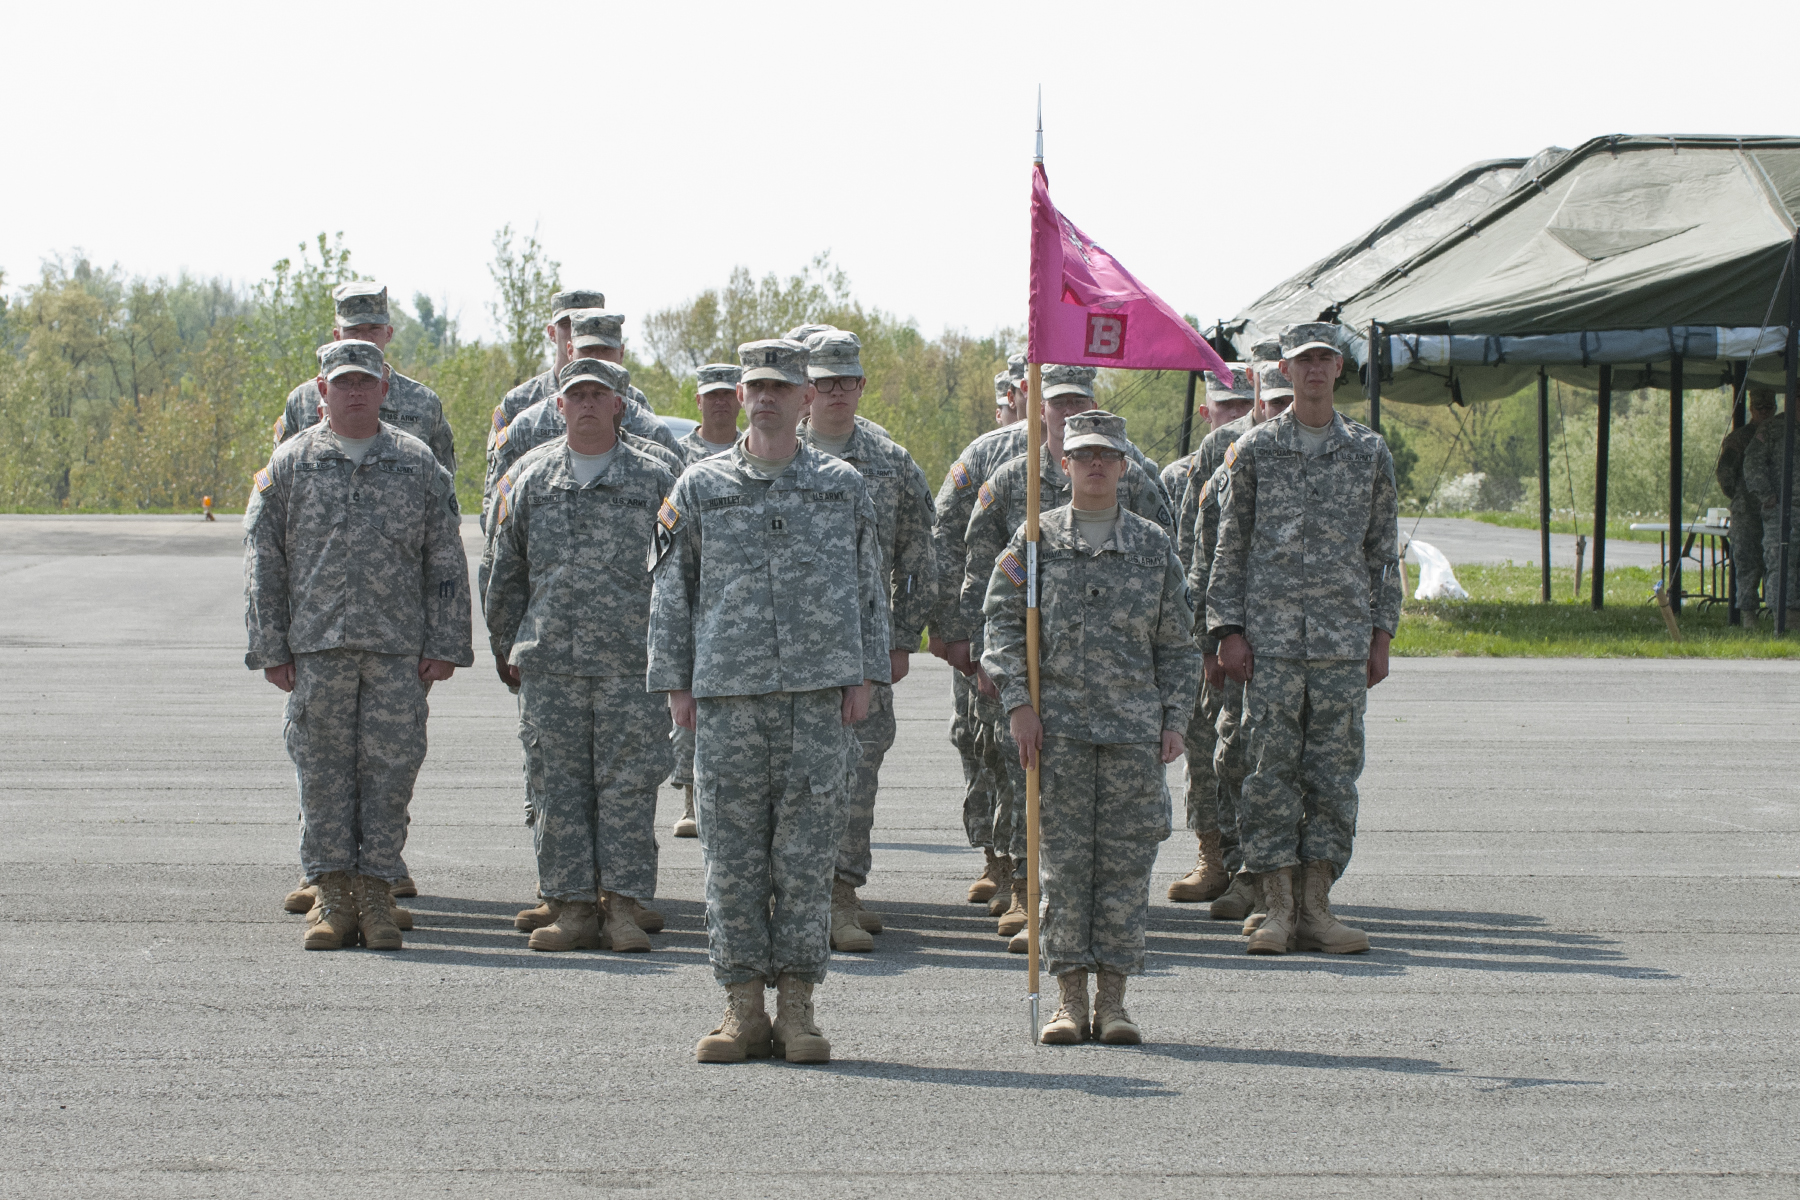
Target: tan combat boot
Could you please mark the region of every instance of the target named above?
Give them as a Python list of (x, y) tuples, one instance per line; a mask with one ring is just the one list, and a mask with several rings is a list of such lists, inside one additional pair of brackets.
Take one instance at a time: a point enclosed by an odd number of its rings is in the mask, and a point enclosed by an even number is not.
[(1011, 881), (1011, 903), (998, 922), (997, 929), (999, 936), (1010, 938), (1025, 928), (1027, 920), (1027, 910), (1026, 879), (1016, 876)]
[(777, 981), (777, 1013), (772, 1029), (772, 1052), (791, 1063), (828, 1063), (830, 1059), (830, 1044), (816, 1023), (812, 995), (813, 985), (788, 974), (782, 974)]
[(1093, 1022), (1095, 1039), (1105, 1044), (1120, 1045), (1136, 1045), (1142, 1042), (1141, 1031), (1131, 1019), (1124, 1006), (1127, 976), (1101, 969), (1097, 982)]
[(1224, 893), (1212, 901), (1209, 908), (1209, 919), (1242, 921), (1257, 907), (1257, 898), (1253, 875), (1246, 871), (1241, 871), (1234, 876)]
[(726, 985), (727, 1003), (725, 1016), (718, 1026), (696, 1044), (696, 1061), (704, 1063), (740, 1063), (749, 1058), (768, 1058), (771, 1054), (771, 1023), (766, 1013), (764, 999), (764, 981), (760, 978), (749, 982)]
[(1081, 967), (1057, 977), (1060, 993), (1060, 1003), (1053, 1017), (1040, 1031), (1039, 1041), (1043, 1044), (1068, 1045), (1083, 1043), (1089, 1036), (1089, 1004), (1087, 990), (1088, 972)]
[(842, 880), (834, 880), (832, 892), (830, 918), (830, 945), (835, 952), (872, 952), (873, 938), (861, 926), (857, 918), (855, 890)]
[(986, 862), (982, 874), (968, 887), (967, 898), (970, 903), (986, 903), (999, 891), (1001, 884), (1001, 861), (1007, 862), (1007, 874), (1010, 875), (1010, 860), (1003, 860), (991, 847), (983, 847)]
[(637, 927), (647, 934), (661, 933), (665, 926), (663, 914), (642, 904), (634, 898), (620, 893), (605, 893), (609, 903), (616, 902), (623, 905), (625, 913)]
[(1013, 861), (1010, 855), (1002, 852), (998, 854), (998, 865), (995, 879), (996, 889), (988, 904), (988, 912), (990, 916), (998, 918), (1004, 915), (1012, 904), (1011, 890), (1015, 874)]
[(535, 907), (521, 910), (516, 915), (513, 923), (516, 930), (527, 932), (543, 927), (556, 918), (550, 901), (541, 899)]
[[(413, 929), (413, 915), (409, 910), (390, 904), (389, 917), (400, 931), (409, 931)], [(318, 923), (320, 916), (320, 909), (316, 906), (305, 915), (308, 926)]]
[(354, 884), (348, 872), (335, 871), (327, 873), (317, 881), (318, 899), (313, 911), (318, 914), (318, 918), (308, 924), (303, 943), (306, 950), (331, 950), (354, 944), (358, 929), (358, 918)]
[(390, 896), (396, 898), (409, 898), (418, 896), (418, 890), (414, 881), (410, 876), (406, 876), (392, 884), (389, 890)]
[(1303, 863), (1296, 934), (1296, 948), (1303, 951), (1317, 951), (1335, 954), (1365, 953), (1370, 947), (1369, 939), (1364, 931), (1345, 925), (1332, 914), (1329, 904), (1329, 892), (1336, 875), (1335, 864), (1325, 860), (1315, 860)]
[(1292, 867), (1260, 874), (1258, 881), (1267, 909), (1264, 919), (1250, 935), (1246, 951), (1252, 954), (1284, 954), (1294, 949), (1296, 921), (1296, 905)]
[(532, 931), (528, 942), (529, 948), (535, 951), (563, 952), (579, 949), (598, 949), (601, 945), (599, 908), (596, 904), (583, 901), (550, 901), (552, 921)]
[(359, 928), (363, 945), (370, 950), (398, 950), (402, 948), (401, 932), (393, 918), (394, 906), (388, 881), (361, 874), (357, 880), (357, 893)]
[(855, 898), (855, 906), (858, 924), (867, 932), (874, 934), (882, 934), (884, 927), (880, 915), (864, 906), (858, 894)]
[[(684, 814), (673, 824), (672, 835), (678, 838), (697, 838), (698, 834), (695, 813), (694, 790), (692, 784), (684, 785)], [(704, 1058), (699, 1061), (719, 1061)]]
[(652, 948), (649, 937), (635, 922), (631, 914), (631, 901), (615, 892), (601, 892), (605, 902), (601, 907), (602, 925), (602, 947), (623, 953), (647, 952)]
[(1220, 848), (1221, 836), (1217, 830), (1200, 834), (1196, 866), (1185, 876), (1169, 885), (1168, 900), (1184, 903), (1211, 901), (1226, 891), (1230, 881), (1223, 865)]
[(1262, 876), (1253, 874), (1250, 887), (1254, 897), (1249, 915), (1245, 918), (1241, 931), (1243, 936), (1248, 937), (1258, 929), (1267, 917), (1267, 901), (1261, 882)]
[(303, 878), (299, 885), (284, 898), (283, 907), (286, 912), (297, 914), (307, 913), (313, 908), (318, 896), (318, 887)]

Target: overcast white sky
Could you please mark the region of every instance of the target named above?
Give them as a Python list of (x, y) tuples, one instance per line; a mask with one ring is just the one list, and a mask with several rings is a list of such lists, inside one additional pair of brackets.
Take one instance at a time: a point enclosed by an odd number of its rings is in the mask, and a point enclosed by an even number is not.
[[(133, 272), (219, 274), (251, 282), (311, 234), (343, 231), (356, 267), (407, 300), (417, 290), (446, 301), (468, 335), (488, 333), (490, 237), (504, 223), (537, 231), (571, 285), (598, 287), (634, 318), (723, 282), (733, 265), (788, 274), (827, 248), (850, 274), (857, 297), (937, 332), (949, 325), (980, 333), (1023, 321), (1034, 92), (1043, 84), (1048, 169), (1057, 205), (1180, 311), (1227, 317), (1278, 280), (1333, 249), (1462, 165), (1615, 132), (1797, 133), (1793, 3), (1411, 3), (1056, 3), (612, 3), (597, 4), (4, 4), (0, 75), (7, 83), (0, 259), (9, 291), (33, 277), (44, 257), (76, 248)], [(1763, 50), (1784, 43), (1788, 66), (1773, 69)]]

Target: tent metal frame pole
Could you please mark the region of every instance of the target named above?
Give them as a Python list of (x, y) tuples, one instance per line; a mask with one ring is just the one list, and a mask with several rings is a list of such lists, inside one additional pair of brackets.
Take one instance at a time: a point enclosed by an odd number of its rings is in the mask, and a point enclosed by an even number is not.
[(1787, 335), (1784, 350), (1785, 364), (1784, 451), (1780, 500), (1780, 543), (1775, 630), (1778, 636), (1786, 633), (1787, 611), (1792, 599), (1789, 593), (1790, 538), (1792, 531), (1791, 505), (1793, 496), (1794, 474), (1796, 392), (1800, 379), (1800, 232), (1796, 232), (1787, 264), (1788, 291)]
[(1367, 394), (1369, 405), (1370, 426), (1377, 434), (1381, 433), (1380, 405), (1381, 395), (1381, 360), (1379, 324), (1372, 320), (1369, 327), (1369, 349), (1367, 357)]
[(1180, 432), (1180, 442), (1179, 453), (1180, 457), (1186, 457), (1190, 451), (1193, 421), (1196, 405), (1196, 392), (1200, 371), (1189, 371), (1188, 375), (1183, 416)]
[[(1728, 601), (1728, 625), (1741, 626), (1744, 620), (1739, 601), (1738, 578), (1737, 545), (1734, 539), (1727, 537), (1727, 543), (1730, 548), (1727, 573)], [(1746, 397), (1747, 363), (1739, 362), (1732, 365), (1732, 379), (1733, 401), (1731, 427), (1734, 432), (1743, 427), (1746, 420)], [(1739, 475), (1739, 488), (1743, 487), (1741, 469)]]
[(1549, 386), (1546, 368), (1540, 366), (1538, 381), (1538, 463), (1541, 581), (1541, 603), (1551, 603), (1552, 597), (1550, 549), (1551, 543), (1550, 466), (1548, 413), (1549, 405)]
[(1683, 357), (1677, 353), (1670, 359), (1669, 404), (1670, 433), (1669, 484), (1669, 558), (1668, 596), (1671, 610), (1679, 613), (1682, 603), (1682, 521), (1683, 499), (1682, 490), (1684, 387)]
[(1592, 570), (1592, 609), (1597, 612), (1603, 609), (1609, 460), (1613, 378), (1611, 364), (1602, 364), (1599, 368), (1594, 513), (1594, 548)]
[(1731, 430), (1741, 429), (1747, 422), (1747, 362), (1739, 361), (1732, 365), (1733, 404), (1731, 422)]

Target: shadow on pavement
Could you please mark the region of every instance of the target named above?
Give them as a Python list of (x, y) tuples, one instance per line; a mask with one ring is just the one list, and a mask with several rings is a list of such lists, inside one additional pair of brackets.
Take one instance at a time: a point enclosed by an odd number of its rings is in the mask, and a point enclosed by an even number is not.
[(895, 1082), (1040, 1091), (1077, 1091), (1088, 1095), (1113, 1099), (1163, 1098), (1179, 1096), (1180, 1092), (1162, 1081), (1118, 1076), (943, 1067), (927, 1067), (876, 1061), (834, 1059), (829, 1068), (833, 1074), (858, 1076)]

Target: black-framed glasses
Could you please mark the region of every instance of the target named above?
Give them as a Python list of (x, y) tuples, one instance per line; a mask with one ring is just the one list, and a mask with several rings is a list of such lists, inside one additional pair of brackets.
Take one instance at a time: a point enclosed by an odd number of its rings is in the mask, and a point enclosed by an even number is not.
[(820, 393), (829, 394), (855, 391), (863, 382), (863, 377), (857, 376), (836, 376), (823, 378), (815, 380), (815, 386)]
[(1085, 464), (1097, 460), (1109, 463), (1122, 461), (1125, 456), (1123, 451), (1113, 448), (1083, 447), (1067, 451), (1068, 456), (1072, 461)]

